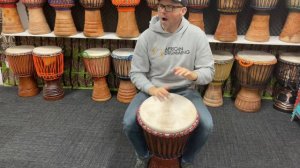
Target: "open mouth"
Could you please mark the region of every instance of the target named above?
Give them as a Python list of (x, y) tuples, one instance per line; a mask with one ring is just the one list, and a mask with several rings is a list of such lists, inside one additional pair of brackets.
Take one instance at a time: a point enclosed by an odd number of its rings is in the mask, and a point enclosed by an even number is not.
[(162, 17), (162, 21), (167, 21), (168, 19), (166, 17)]

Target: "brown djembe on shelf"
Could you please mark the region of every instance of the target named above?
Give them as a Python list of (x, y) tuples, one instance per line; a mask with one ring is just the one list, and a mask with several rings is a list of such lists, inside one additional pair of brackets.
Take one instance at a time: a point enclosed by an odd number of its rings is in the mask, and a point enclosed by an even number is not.
[(24, 32), (24, 28), (23, 28), (17, 8), (16, 3), (20, 0), (0, 0), (0, 6), (2, 9), (2, 32), (8, 34), (10, 34)]
[(28, 8), (29, 20), (29, 25), (28, 32), (31, 34), (37, 35), (42, 34), (47, 34), (51, 32), (51, 31), (47, 22), (45, 16), (43, 12), (43, 5), (48, 1), (46, 0), (22, 0), (22, 3)]
[(77, 34), (77, 32), (73, 19), (71, 12), (71, 7), (75, 6), (74, 0), (48, 0), (50, 7), (51, 5), (54, 9), (55, 7), (56, 14), (55, 19), (54, 34), (58, 36), (71, 36)]
[(5, 54), (10, 67), (16, 76), (20, 77), (19, 78), (18, 95), (22, 97), (28, 97), (37, 95), (39, 92), (36, 81), (34, 78), (34, 71), (35, 73), (34, 66), (32, 52), (34, 48), (34, 46), (26, 45), (22, 45), (20, 46), (16, 46), (8, 48), (5, 50)]
[(215, 70), (214, 78), (212, 82), (209, 85), (207, 89), (203, 98), (203, 102), (208, 106), (214, 107), (218, 107), (223, 105), (223, 101), (222, 86), (223, 82), (229, 77), (232, 67), (234, 61), (234, 57), (233, 56), (230, 52), (224, 51), (213, 51), (214, 64)]
[(277, 81), (277, 83), (274, 95), (274, 102), (273, 107), (278, 110), (284, 112), (291, 112), (293, 111), (295, 102), (297, 95), (298, 88), (300, 80), (300, 53), (290, 52), (284, 52), (279, 54), (278, 64), (276, 66), (275, 74)]
[(280, 40), (285, 42), (296, 43), (300, 43), (300, 0), (286, 0), (287, 4), (287, 8), (288, 7), (290, 11), (285, 23), (285, 24), (279, 37)]
[(209, 5), (210, 0), (188, 0), (189, 17), (188, 19), (190, 22), (191, 23), (199, 27), (204, 31), (205, 26), (204, 25), (203, 13), (203, 9), (208, 7)]
[(237, 27), (236, 22), (237, 18), (237, 14), (242, 11), (243, 8), (245, 3), (245, 0), (219, 0), (217, 1), (218, 11), (220, 11), (221, 12), (219, 21), (218, 26), (214, 35), (214, 39), (225, 42), (232, 42), (237, 40)]
[(117, 8), (118, 12), (118, 21), (117, 28), (116, 32), (117, 36), (125, 38), (133, 38), (139, 36), (139, 31), (136, 20), (135, 13), (135, 6), (137, 6), (140, 2), (140, 0), (133, 0), (129, 1), (125, 0), (112, 0), (113, 6), (114, 4)]
[(64, 91), (61, 84), (60, 80), (62, 76), (64, 69), (64, 56), (61, 48), (56, 46), (40, 46), (42, 47), (37, 47), (33, 49), (33, 55), (34, 65), (38, 76), (44, 79), (43, 96), (45, 100), (58, 100), (63, 98), (64, 96)]
[(129, 77), (129, 73), (131, 68), (131, 62), (133, 54), (133, 49), (131, 48), (121, 48), (113, 51), (111, 56), (113, 57), (113, 61), (114, 69), (116, 74), (120, 79), (120, 83), (117, 95), (117, 100), (123, 103), (130, 103), (136, 94), (136, 88), (132, 83)]
[(157, 15), (158, 13), (157, 9), (158, 1), (159, 0), (147, 0), (147, 3), (149, 7), (150, 7), (152, 12), (151, 11), (151, 15), (152, 17)]
[(85, 13), (84, 30), (83, 32), (85, 36), (90, 37), (96, 37), (104, 35), (104, 32), (103, 27), (101, 14), (99, 9), (103, 6), (104, 2), (104, 0), (80, 0), (80, 2), (85, 9)]
[(93, 101), (106, 101), (110, 99), (111, 98), (111, 94), (107, 84), (106, 77), (109, 74), (110, 70), (110, 53), (109, 49), (103, 48), (92, 48), (85, 50), (83, 54), (82, 54), (85, 67), (92, 77), (94, 82), (92, 97)]
[(265, 42), (269, 40), (270, 36), (269, 27), (270, 13), (276, 6), (279, 0), (251, 0), (251, 4), (252, 8), (254, 8), (256, 12), (255, 13), (253, 16), (250, 26), (245, 36), (245, 39), (250, 41), (261, 42)]
[(236, 68), (237, 79), (241, 86), (241, 90), (239, 91), (235, 101), (235, 105), (238, 110), (245, 112), (255, 112), (259, 110), (261, 106), (261, 101), (260, 90), (264, 88), (268, 83), (271, 78), (274, 66), (277, 62), (276, 57), (272, 54), (261, 51), (239, 51), (236, 55), (235, 59), (237, 63)]

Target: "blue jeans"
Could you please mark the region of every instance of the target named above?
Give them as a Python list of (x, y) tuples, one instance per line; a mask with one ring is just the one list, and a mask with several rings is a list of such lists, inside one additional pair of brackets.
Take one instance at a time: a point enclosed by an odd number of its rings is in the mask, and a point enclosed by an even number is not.
[[(195, 106), (200, 116), (200, 121), (198, 127), (194, 130), (189, 139), (186, 145), (181, 161), (184, 163), (193, 163), (195, 156), (200, 150), (207, 140), (209, 134), (212, 132), (213, 124), (212, 118), (210, 113), (204, 104), (203, 105), (202, 99), (198, 91), (191, 89), (185, 89), (183, 90), (172, 92), (181, 95), (185, 97), (191, 101)], [(123, 128), (125, 133), (129, 140), (132, 144), (135, 149), (136, 153), (140, 159), (145, 159), (150, 157), (146, 142), (144, 136), (143, 131), (141, 127), (137, 122), (136, 118), (136, 114), (139, 107), (146, 99), (150, 97), (149, 95), (141, 91), (137, 94), (128, 107), (125, 113), (123, 120)]]

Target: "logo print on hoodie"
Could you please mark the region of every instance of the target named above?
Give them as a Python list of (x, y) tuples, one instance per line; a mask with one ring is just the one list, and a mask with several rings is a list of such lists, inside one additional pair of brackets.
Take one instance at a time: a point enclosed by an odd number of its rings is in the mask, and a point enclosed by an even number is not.
[(167, 47), (165, 50), (165, 55), (177, 55), (190, 54), (190, 50), (184, 50), (183, 47)]

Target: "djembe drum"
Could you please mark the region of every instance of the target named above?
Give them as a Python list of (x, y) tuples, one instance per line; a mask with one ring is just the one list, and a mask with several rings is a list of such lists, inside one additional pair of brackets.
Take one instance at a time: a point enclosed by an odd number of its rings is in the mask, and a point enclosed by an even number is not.
[(71, 7), (75, 6), (75, 4), (74, 0), (48, 0), (50, 7), (51, 5), (54, 9), (55, 7), (56, 14), (55, 19), (54, 34), (58, 36), (70, 36), (76, 34), (77, 32), (72, 16), (71, 11)]
[(270, 79), (272, 72), (277, 61), (275, 56), (269, 53), (261, 51), (241, 51), (237, 53), (236, 58), (237, 62), (236, 70), (237, 78), (242, 87), (237, 96), (235, 102), (235, 106), (240, 110), (246, 112), (255, 112), (259, 110), (261, 106), (261, 98), (259, 93), (260, 89), (262, 89), (266, 86)]
[(125, 38), (131, 38), (139, 36), (139, 32), (135, 16), (135, 6), (137, 6), (140, 2), (140, 0), (112, 0), (113, 6), (114, 4), (117, 8), (118, 12), (118, 21), (117, 28), (116, 32), (117, 36)]
[(278, 110), (284, 112), (291, 112), (293, 111), (296, 98), (298, 89), (297, 87), (300, 81), (300, 53), (297, 53), (285, 52), (280, 54), (276, 68), (276, 75), (277, 82), (279, 85), (275, 91), (273, 107)]
[(95, 37), (102, 36), (104, 33), (102, 22), (101, 14), (99, 9), (103, 6), (104, 2), (104, 0), (80, 0), (80, 2), (85, 9), (85, 17), (84, 30), (83, 32), (85, 36), (90, 37)]
[(213, 107), (218, 107), (223, 105), (222, 86), (223, 82), (229, 77), (232, 67), (234, 61), (234, 57), (233, 56), (230, 52), (224, 51), (213, 51), (213, 53), (215, 72), (213, 82), (210, 83), (206, 91), (204, 96), (203, 101), (206, 105)]
[(10, 34), (23, 32), (24, 30), (18, 13), (16, 3), (20, 0), (0, 0), (0, 6), (2, 9), (2, 32), (5, 33)]
[(92, 99), (96, 101), (105, 101), (110, 99), (111, 98), (111, 94), (106, 81), (106, 76), (109, 74), (110, 70), (110, 52), (108, 49), (104, 48), (91, 48), (84, 51), (83, 56), (84, 65), (85, 65), (87, 71), (89, 72), (93, 79), (94, 83), (93, 91), (92, 95)]
[(152, 12), (151, 13), (152, 18), (153, 16), (157, 15), (158, 10), (157, 12), (157, 10), (158, 0), (147, 0), (147, 3), (149, 7), (150, 7)]
[(60, 99), (64, 97), (64, 91), (61, 85), (60, 80), (61, 77), (63, 73), (64, 67), (64, 56), (60, 47), (54, 46), (43, 46), (39, 47), (35, 47), (33, 51), (33, 55), (34, 65), (38, 76), (44, 79), (45, 83), (44, 87), (43, 88), (43, 96), (45, 100), (56, 100)]
[(132, 83), (129, 77), (129, 73), (131, 68), (131, 62), (133, 54), (133, 49), (131, 48), (121, 48), (113, 51), (112, 54), (114, 69), (116, 74), (120, 79), (120, 83), (117, 95), (117, 100), (123, 103), (130, 103), (136, 94), (136, 89), (134, 85)]
[(188, 0), (188, 6), (187, 4), (189, 11), (189, 15), (188, 19), (190, 22), (191, 23), (199, 27), (203, 30), (204, 30), (203, 10), (203, 9), (208, 7), (209, 5), (209, 0)]
[(245, 3), (245, 0), (218, 0), (217, 4), (218, 8), (218, 12), (219, 10), (221, 12), (219, 21), (218, 26), (214, 35), (214, 38), (217, 40), (227, 42), (231, 42), (237, 40), (237, 27), (236, 22), (237, 18), (237, 14), (242, 11), (243, 8)]
[(28, 8), (29, 18), (29, 27), (28, 32), (31, 34), (37, 35), (40, 34), (47, 34), (51, 32), (51, 31), (47, 22), (45, 16), (43, 12), (43, 6), (46, 2), (48, 0), (22, 0), (22, 3)]
[(290, 9), (289, 14), (286, 20), (285, 24), (279, 37), (280, 40), (286, 42), (296, 43), (300, 43), (300, 0), (286, 0), (288, 8)]
[(33, 96), (37, 95), (39, 92), (39, 88), (38, 90), (37, 84), (33, 76), (34, 74), (34, 65), (33, 61), (32, 52), (34, 48), (34, 46), (24, 45), (20, 45), (22, 46), (16, 46), (8, 48), (5, 50), (5, 54), (10, 67), (16, 76), (20, 77), (19, 78), (18, 95), (22, 97), (26, 97)]
[(251, 0), (251, 7), (255, 9), (257, 11), (256, 12), (253, 16), (250, 26), (245, 36), (245, 39), (251, 41), (260, 42), (264, 42), (268, 41), (270, 37), (269, 26), (270, 14), (271, 10), (275, 8), (279, 0)]
[(153, 96), (145, 100), (141, 105), (137, 114), (137, 118), (139, 125), (143, 128), (145, 137), (149, 151), (154, 155), (150, 161), (148, 168), (180, 168), (178, 159), (182, 154), (184, 150), (187, 141), (189, 137), (192, 132), (197, 126), (199, 122), (199, 117), (196, 109), (192, 102), (186, 98), (182, 96), (175, 94), (171, 93), (167, 100), (161, 101), (154, 97)]

